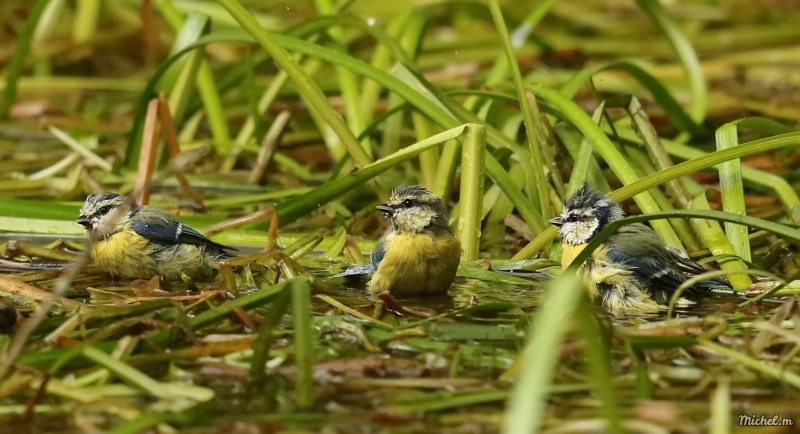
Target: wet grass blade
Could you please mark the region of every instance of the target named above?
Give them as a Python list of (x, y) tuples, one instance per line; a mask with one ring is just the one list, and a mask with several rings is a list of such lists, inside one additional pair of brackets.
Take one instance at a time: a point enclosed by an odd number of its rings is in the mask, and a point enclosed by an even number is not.
[(266, 366), (269, 356), (269, 352), (274, 335), (272, 331), (279, 323), (281, 319), (287, 311), (290, 302), (292, 298), (291, 286), (278, 294), (267, 315), (264, 319), (253, 342), (253, 355), (251, 360), (250, 375), (252, 381), (257, 383), (263, 380), (266, 375)]
[(483, 202), (483, 191), (485, 159), (486, 128), (482, 125), (469, 124), (466, 129), (463, 143), (461, 179), (461, 190), (459, 203), (461, 212), (458, 224), (458, 236), (461, 242), (463, 253), (462, 260), (469, 261), (478, 259), (481, 235), (481, 218)]
[(145, 391), (152, 395), (162, 399), (170, 399), (187, 398), (199, 402), (207, 401), (213, 399), (215, 393), (210, 389), (201, 386), (162, 383), (155, 380), (127, 364), (110, 356), (104, 352), (91, 346), (86, 346), (83, 350), (83, 355), (117, 375), (119, 377)]
[(710, 409), (711, 413), (710, 434), (726, 434), (731, 432), (731, 420), (733, 420), (731, 400), (730, 379), (727, 375), (720, 375), (717, 380), (718, 385), (711, 396)]
[[(734, 159), (718, 165), (723, 211), (738, 214), (746, 214), (747, 210), (745, 205), (742, 169), (742, 165), (740, 159)], [(747, 261), (752, 261), (748, 231), (746, 227), (730, 223), (725, 223), (725, 233), (736, 255)], [(723, 150), (738, 146), (738, 129), (736, 123), (729, 123), (716, 130), (716, 142), (717, 150)]]
[[(719, 222), (700, 219), (691, 219), (690, 221), (701, 240), (715, 256), (724, 255), (734, 256), (735, 252), (721, 226)], [(742, 289), (750, 285), (752, 282), (748, 276), (743, 274), (733, 274), (728, 279), (734, 289)], [(690, 207), (695, 210), (710, 210), (710, 208), (704, 191), (692, 200)], [(746, 270), (747, 266), (740, 260), (731, 260), (729, 261), (719, 261), (720, 267), (725, 270)], [(746, 226), (742, 226), (747, 231)]]
[(756, 359), (741, 352), (704, 339), (698, 339), (698, 344), (711, 350), (735, 362), (739, 365), (756, 371), (762, 374), (789, 384), (797, 389), (800, 389), (800, 375), (785, 369), (771, 362)]
[(273, 300), (275, 296), (288, 287), (292, 283), (297, 281), (299, 286), (309, 279), (306, 277), (298, 277), (285, 281), (279, 283), (259, 290), (233, 300), (229, 301), (205, 311), (191, 318), (189, 323), (193, 330), (199, 329), (215, 323), (229, 316), (234, 308), (239, 307), (243, 309), (250, 309), (267, 303)]
[(291, 293), (291, 300), (294, 325), (294, 353), (296, 370), (295, 385), (295, 393), (297, 405), (304, 408), (312, 406), (314, 401), (313, 365), (314, 361), (314, 350), (313, 346), (315, 333), (311, 316), (311, 286), (309, 280), (293, 280), (288, 289)]
[(503, 421), (502, 434), (528, 434), (539, 431), (544, 421), (549, 393), (554, 377), (554, 371), (558, 361), (558, 349), (583, 295), (583, 289), (580, 279), (573, 273), (567, 273), (550, 283), (542, 308), (534, 314), (533, 322), (528, 332), (528, 342), (525, 349), (518, 357), (522, 358), (522, 369), (510, 395)]
[(611, 356), (608, 346), (608, 340), (604, 333), (599, 319), (595, 314), (594, 306), (584, 296), (580, 301), (575, 317), (580, 325), (580, 332), (586, 344), (584, 358), (595, 395), (601, 402), (601, 411), (608, 424), (607, 431), (613, 433), (621, 433), (621, 415), (613, 381), (614, 375), (611, 364)]

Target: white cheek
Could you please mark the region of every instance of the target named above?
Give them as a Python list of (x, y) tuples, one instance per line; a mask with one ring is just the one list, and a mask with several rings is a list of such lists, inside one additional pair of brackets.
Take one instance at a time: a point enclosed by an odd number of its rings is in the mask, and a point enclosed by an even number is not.
[(561, 231), (562, 240), (568, 244), (575, 245), (583, 244), (589, 241), (599, 223), (595, 220), (590, 221), (565, 223), (562, 227)]
[(104, 235), (114, 230), (116, 225), (112, 220), (113, 214), (116, 213), (112, 211), (98, 219), (93, 220), (93, 229), (101, 235)]

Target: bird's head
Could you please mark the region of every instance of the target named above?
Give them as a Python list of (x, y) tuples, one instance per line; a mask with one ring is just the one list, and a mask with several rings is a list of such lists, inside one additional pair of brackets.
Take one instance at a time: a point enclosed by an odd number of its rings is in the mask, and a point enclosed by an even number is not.
[(400, 233), (413, 233), (427, 231), (445, 230), (449, 232), (449, 225), (445, 206), (442, 199), (425, 188), (418, 186), (399, 186), (394, 189), (389, 200), (385, 203), (377, 207), (391, 221), (392, 229)]
[(114, 193), (106, 192), (107, 193), (93, 194), (88, 196), (80, 211), (80, 215), (76, 222), (84, 227), (87, 236), (91, 239), (99, 239), (117, 231), (120, 226), (125, 222), (136, 205), (133, 200), (126, 196)]
[(563, 242), (573, 245), (580, 245), (588, 242), (599, 232), (612, 222), (622, 219), (625, 214), (619, 204), (585, 183), (579, 190), (565, 201), (561, 214), (551, 219), (550, 223), (560, 228), (560, 236)]

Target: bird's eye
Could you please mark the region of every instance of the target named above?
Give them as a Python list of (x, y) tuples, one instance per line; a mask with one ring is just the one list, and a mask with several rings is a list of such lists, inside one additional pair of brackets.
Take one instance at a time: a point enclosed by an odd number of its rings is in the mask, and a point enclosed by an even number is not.
[(113, 207), (112, 205), (107, 205), (105, 206), (104, 206), (99, 209), (97, 214), (102, 215), (104, 215), (111, 211)]
[(410, 199), (405, 199), (402, 203), (403, 207), (407, 208), (411, 208), (413, 205), (413, 201)]
[(567, 216), (566, 221), (569, 222), (576, 222), (580, 219), (579, 218), (578, 216), (574, 214), (571, 214)]

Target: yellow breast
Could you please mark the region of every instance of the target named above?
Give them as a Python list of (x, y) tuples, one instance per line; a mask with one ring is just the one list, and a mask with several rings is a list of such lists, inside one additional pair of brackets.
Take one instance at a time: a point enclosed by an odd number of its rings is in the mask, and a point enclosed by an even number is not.
[[(584, 250), (588, 243), (577, 245), (572, 245), (565, 243), (562, 246), (562, 257), (561, 261), (562, 269), (565, 270), (569, 267), (578, 255)], [(578, 275), (580, 276), (591, 299), (593, 299), (599, 295), (599, 289), (596, 282), (592, 279), (592, 273), (586, 270), (585, 263), (580, 265), (580, 267), (577, 271)], [(592, 258), (602, 250), (602, 247), (595, 250), (592, 255)]]
[(447, 291), (453, 282), (460, 261), (461, 251), (460, 241), (452, 235), (434, 236), (428, 233), (410, 235), (406, 234), (390, 235), (384, 240), (386, 253), (370, 283), (370, 288), (373, 293), (389, 292), (395, 295), (414, 295), (443, 293)]
[(155, 266), (155, 262), (149, 255), (151, 251), (148, 240), (129, 230), (124, 230), (114, 234), (107, 238), (96, 242), (92, 246), (92, 258), (98, 267), (110, 273), (118, 276), (136, 278), (149, 278), (158, 274)]
[(582, 244), (578, 245), (571, 245), (563, 242), (562, 247), (562, 254), (561, 263), (562, 269), (566, 269), (583, 250), (586, 247), (587, 243)]

